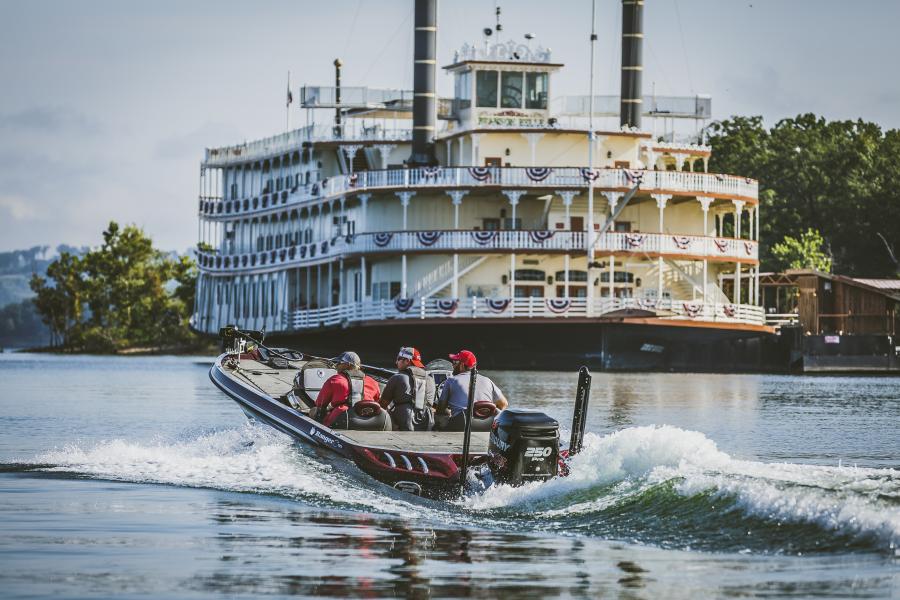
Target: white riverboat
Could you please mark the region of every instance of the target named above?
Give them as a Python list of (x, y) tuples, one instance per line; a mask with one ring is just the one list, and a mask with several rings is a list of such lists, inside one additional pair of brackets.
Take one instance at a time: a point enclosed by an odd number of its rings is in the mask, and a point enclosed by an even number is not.
[[(433, 353), (465, 346), (480, 350), (486, 364), (523, 367), (580, 359), (599, 368), (759, 369), (760, 340), (769, 334), (759, 296), (759, 207), (757, 182), (744, 176), (706, 172), (711, 151), (700, 135), (681, 139), (677, 122), (699, 129), (711, 117), (709, 97), (642, 97), (640, 83), (641, 1), (623, 0), (623, 97), (553, 97), (553, 75), (564, 66), (532, 40), (496, 42), (496, 32), (464, 46), (445, 62), (444, 72), (453, 79), (453, 98), (437, 98), (435, 92), (437, 12), (434, 0), (416, 0), (415, 91), (303, 86), (298, 94), (309, 125), (251, 143), (208, 149), (201, 167), (199, 209), (199, 277), (193, 327), (211, 335), (228, 323), (266, 331), (277, 338), (302, 338), (304, 347), (323, 353), (353, 346), (389, 358), (400, 344), (416, 344)], [(596, 125), (615, 117), (618, 125)]]

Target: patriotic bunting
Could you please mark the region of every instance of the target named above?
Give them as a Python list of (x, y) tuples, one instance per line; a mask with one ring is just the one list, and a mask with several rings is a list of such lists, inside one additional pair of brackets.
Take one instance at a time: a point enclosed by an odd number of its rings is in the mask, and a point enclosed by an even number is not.
[(486, 304), (489, 310), (494, 313), (501, 313), (505, 311), (510, 304), (510, 299), (487, 299)]
[(490, 168), (486, 167), (469, 167), (468, 171), (473, 178), (478, 181), (483, 182), (489, 180), (491, 177), (491, 172)]
[(545, 241), (553, 237), (555, 233), (554, 231), (538, 230), (529, 231), (529, 236), (532, 241), (537, 244), (541, 244)]
[(358, 180), (358, 174), (354, 173), (353, 173), (349, 175), (348, 180), (349, 187), (356, 187)]
[(404, 313), (408, 312), (412, 307), (414, 303), (414, 299), (410, 298), (397, 298), (395, 301), (395, 307), (399, 312)]
[(420, 231), (416, 232), (416, 236), (419, 243), (424, 246), (431, 246), (436, 243), (443, 233), (440, 231)]
[(586, 181), (590, 182), (595, 181), (599, 178), (600, 174), (600, 170), (595, 168), (581, 168), (580, 171), (582, 176)]
[(753, 244), (750, 242), (746, 242), (745, 240), (744, 245), (745, 251), (748, 256), (751, 256), (753, 252)]
[(388, 245), (391, 241), (393, 237), (393, 233), (382, 232), (374, 234), (374, 243), (379, 247), (384, 247)]
[(496, 231), (480, 231), (470, 231), (471, 235), (475, 242), (481, 245), (486, 245), (490, 243), (497, 238), (498, 232)]
[(438, 177), (441, 172), (441, 166), (433, 166), (431, 167), (423, 167), (422, 171), (425, 177), (429, 179), (433, 179)]
[(644, 173), (637, 171), (631, 171), (625, 168), (623, 171), (627, 181), (634, 185), (639, 185), (642, 181)]
[(553, 169), (546, 167), (530, 167), (525, 169), (526, 174), (530, 180), (535, 182), (539, 182), (543, 181), (548, 178), (551, 173)]
[(458, 299), (437, 299), (435, 303), (437, 310), (443, 314), (448, 315), (453, 314), (456, 310), (458, 306)]
[(547, 298), (545, 301), (548, 308), (552, 313), (561, 314), (567, 312), (571, 305), (571, 300), (567, 298)]
[(642, 234), (636, 234), (626, 233), (624, 237), (626, 243), (629, 248), (637, 248), (641, 246), (645, 240), (646, 236)]
[(733, 305), (724, 305), (723, 308), (724, 315), (730, 318), (734, 317), (736, 313), (736, 307)]
[(652, 298), (641, 298), (638, 303), (641, 308), (649, 310), (657, 308), (657, 300)]
[(728, 241), (724, 240), (714, 239), (714, 242), (716, 246), (720, 252), (725, 253), (727, 250), (728, 245)]
[(694, 318), (698, 316), (702, 310), (703, 306), (699, 304), (695, 304), (683, 303), (683, 307), (686, 315), (691, 318)]
[(672, 236), (673, 241), (677, 248), (681, 250), (686, 250), (691, 245), (692, 239), (686, 236)]

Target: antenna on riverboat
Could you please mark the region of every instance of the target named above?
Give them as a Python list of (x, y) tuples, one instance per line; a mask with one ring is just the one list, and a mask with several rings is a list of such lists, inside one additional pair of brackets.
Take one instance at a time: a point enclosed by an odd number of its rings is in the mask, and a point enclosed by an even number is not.
[[(594, 153), (595, 137), (593, 116), (594, 112), (594, 73), (595, 53), (597, 37), (596, 30), (596, 0), (592, 0), (590, 47), (589, 105), (588, 160), (588, 169), (592, 174), (594, 166)], [(590, 318), (593, 314), (593, 293), (592, 264), (594, 260), (594, 243), (593, 239), (594, 219), (594, 192), (593, 177), (588, 177), (588, 198), (587, 233), (585, 237), (587, 244), (587, 275), (588, 280), (586, 288), (586, 316)]]

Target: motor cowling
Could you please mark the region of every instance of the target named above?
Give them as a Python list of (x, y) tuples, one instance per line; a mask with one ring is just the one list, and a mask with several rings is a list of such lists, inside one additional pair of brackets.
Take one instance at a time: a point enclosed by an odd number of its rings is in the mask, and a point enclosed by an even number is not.
[(558, 473), (559, 439), (559, 423), (544, 413), (525, 409), (506, 409), (497, 416), (493, 423), (489, 440), (489, 464), (492, 475), (496, 482), (512, 485), (518, 485), (531, 481), (542, 481), (555, 477)]

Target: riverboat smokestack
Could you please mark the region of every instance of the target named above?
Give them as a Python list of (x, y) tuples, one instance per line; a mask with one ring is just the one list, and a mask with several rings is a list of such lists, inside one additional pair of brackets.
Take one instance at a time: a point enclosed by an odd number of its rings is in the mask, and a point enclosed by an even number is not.
[(639, 129), (641, 125), (642, 105), (642, 78), (643, 0), (622, 0), (622, 56), (620, 118), (620, 125)]
[(435, 90), (436, 70), (437, 4), (437, 0), (415, 0), (414, 37), (414, 84), (412, 154), (407, 162), (412, 165), (432, 165), (436, 163), (433, 138), (435, 134), (436, 114), (436, 94)]

